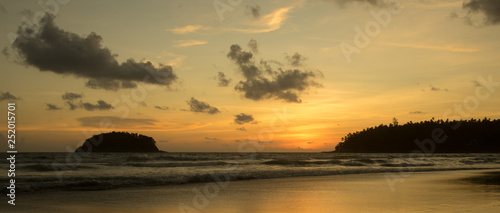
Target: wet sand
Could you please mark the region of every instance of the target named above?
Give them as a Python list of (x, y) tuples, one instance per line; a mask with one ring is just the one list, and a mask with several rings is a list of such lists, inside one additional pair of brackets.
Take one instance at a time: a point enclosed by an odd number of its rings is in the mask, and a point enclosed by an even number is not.
[(391, 188), (384, 174), (368, 174), (342, 175), (315, 177), (301, 177), (259, 180), (235, 181), (220, 185), (213, 183), (176, 185), (170, 186), (139, 188), (126, 188), (102, 191), (19, 192), (16, 202), (16, 206), (9, 206), (2, 204), (6, 212), (144, 212), (152, 213), (169, 212), (241, 212), (249, 213), (260, 212), (312, 212), (316, 213), (327, 212), (500, 212), (500, 186), (498, 182), (500, 175), (500, 170), (467, 170), (461, 171), (419, 172), (410, 174), (399, 181)]

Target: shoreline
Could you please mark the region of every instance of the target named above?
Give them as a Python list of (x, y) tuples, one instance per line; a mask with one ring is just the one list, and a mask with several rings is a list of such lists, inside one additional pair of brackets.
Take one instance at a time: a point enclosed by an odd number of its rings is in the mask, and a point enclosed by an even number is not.
[(199, 183), (163, 186), (134, 187), (122, 188), (100, 191), (62, 191), (40, 192), (20, 192), (16, 201), (17, 206), (7, 207), (14, 212), (86, 212), (90, 211), (111, 212), (135, 212), (139, 211), (158, 212), (182, 212), (179, 208), (184, 208), (185, 212), (235, 212), (245, 210), (249, 212), (334, 212), (371, 211), (397, 212), (402, 211), (431, 211), (454, 212), (467, 209), (473, 212), (498, 212), (500, 208), (500, 186), (496, 181), (494, 185), (483, 185), (477, 182), (466, 182), (466, 178), (475, 178), (487, 176), (492, 172), (496, 175), (500, 174), (500, 169), (490, 169), (486, 170), (464, 170), (415, 172), (396, 184), (392, 192), (383, 173), (354, 174), (323, 176), (296, 177), (234, 181), (220, 185), (216, 183)]

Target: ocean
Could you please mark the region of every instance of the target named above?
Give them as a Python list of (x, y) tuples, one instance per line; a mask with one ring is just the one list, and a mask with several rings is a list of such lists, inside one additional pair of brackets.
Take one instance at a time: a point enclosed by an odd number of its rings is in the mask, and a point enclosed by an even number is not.
[[(17, 153), (16, 158), (16, 191), (51, 191), (55, 190), (70, 191), (81, 191), (104, 190), (126, 187), (162, 186), (220, 181), (233, 181), (257, 179), (266, 179), (290, 177), (319, 176), (376, 173), (409, 174), (420, 171), (466, 170), (475, 169), (500, 169), (500, 154), (421, 154), (417, 155), (403, 154), (382, 154), (372, 153), (368, 154), (322, 153), (94, 153), (84, 156), (74, 153)], [(9, 177), (3, 175), (0, 181), (8, 184)], [(8, 171), (9, 164), (1, 164), (1, 170)], [(9, 156), (4, 153), (0, 156), (5, 159)]]

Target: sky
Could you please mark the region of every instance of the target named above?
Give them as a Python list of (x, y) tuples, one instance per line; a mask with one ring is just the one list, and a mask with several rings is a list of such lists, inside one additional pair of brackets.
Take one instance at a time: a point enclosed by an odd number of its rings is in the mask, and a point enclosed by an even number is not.
[[(7, 103), (16, 103), (16, 145), (18, 151), (35, 152), (73, 152), (87, 138), (102, 132), (121, 131), (135, 132), (153, 137), (161, 150), (176, 152), (236, 152), (249, 147), (268, 152), (307, 152), (332, 151), (346, 134), (382, 124), (390, 124), (395, 117), (401, 123), (438, 119), (500, 118), (500, 78), (498, 57), (500, 53), (500, 1), (482, 0), (444, 0), (438, 1), (416, 0), (387, 1), (383, 0), (300, 0), (242, 1), (234, 0), (152, 1), (96, 1), (90, 0), (4, 1), (0, 2), (1, 65), (0, 92), (0, 119), (7, 123)], [(1, 150), (7, 150), (7, 125), (2, 125), (0, 134)]]

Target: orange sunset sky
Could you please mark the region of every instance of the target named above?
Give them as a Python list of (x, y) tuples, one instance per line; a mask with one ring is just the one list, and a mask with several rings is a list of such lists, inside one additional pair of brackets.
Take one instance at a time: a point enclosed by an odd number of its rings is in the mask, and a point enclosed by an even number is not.
[[(7, 123), (7, 103), (16, 102), (17, 150), (31, 152), (72, 151), (87, 138), (100, 132), (127, 131), (153, 136), (161, 150), (176, 152), (236, 152), (240, 143), (252, 143), (266, 151), (331, 151), (345, 134), (383, 123), (390, 124), (394, 116), (402, 123), (436, 119), (500, 118), (500, 59), (500, 15), (488, 9), (498, 4), (483, 0), (397, 1), (342, 0), (256, 1), (197, 0), (192, 1), (94, 1), (60, 0), (40, 4), (35, 1), (0, 1), (1, 40), (0, 121)], [(2, 150), (6, 150), (6, 125), (2, 125), (0, 134)]]

